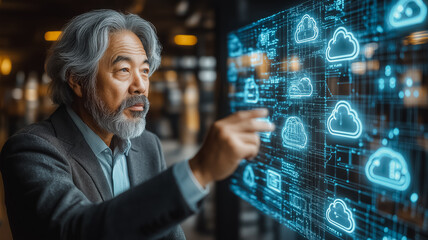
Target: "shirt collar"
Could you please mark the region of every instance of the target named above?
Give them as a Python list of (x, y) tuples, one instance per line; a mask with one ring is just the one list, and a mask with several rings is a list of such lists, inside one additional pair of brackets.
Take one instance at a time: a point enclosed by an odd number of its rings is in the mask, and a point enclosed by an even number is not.
[[(93, 152), (97, 156), (107, 149), (110, 149), (101, 138), (88, 127), (69, 105), (67, 105), (66, 108), (67, 111), (73, 121), (82, 134), (85, 140), (88, 144)], [(118, 150), (127, 156), (129, 151), (131, 147), (131, 141), (128, 139), (122, 139), (114, 135), (112, 141), (114, 147), (115, 145), (115, 152)]]

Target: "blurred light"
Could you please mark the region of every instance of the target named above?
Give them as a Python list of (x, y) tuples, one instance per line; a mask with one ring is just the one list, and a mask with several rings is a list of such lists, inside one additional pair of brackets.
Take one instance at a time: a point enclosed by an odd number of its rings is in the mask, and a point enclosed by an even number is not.
[(57, 41), (62, 32), (60, 31), (49, 31), (45, 33), (44, 37), (46, 41)]
[(417, 90), (416, 89), (413, 93), (414, 97), (417, 98), (419, 97), (419, 91)]
[(204, 71), (199, 71), (199, 72), (198, 76), (201, 81), (206, 82), (213, 82), (215, 81), (217, 76), (216, 77), (216, 72), (212, 70), (202, 70)]
[(404, 97), (404, 93), (405, 92), (401, 91), (399, 93), (399, 98), (403, 99), (402, 98)]
[(185, 0), (183, 0), (179, 2), (176, 7), (176, 14), (179, 16), (184, 16), (187, 12), (189, 8), (189, 2)]
[(390, 88), (395, 88), (396, 84), (396, 78), (395, 77), (391, 77), (390, 80)]
[(18, 100), (22, 99), (23, 95), (23, 90), (20, 88), (15, 88), (13, 89), (11, 94), (13, 99)]
[(196, 57), (190, 56), (185, 56), (180, 59), (180, 63), (181, 67), (186, 68), (196, 68), (197, 64), (197, 60)]
[(406, 37), (404, 41), (403, 39), (403, 44), (406, 45), (410, 44), (413, 45), (418, 45), (428, 43), (428, 31), (418, 31), (420, 32), (415, 32)]
[(399, 129), (398, 128), (394, 128), (393, 133), (395, 134), (393, 135), (398, 135), (399, 133)]
[(385, 137), (382, 141), (382, 145), (386, 146), (388, 143), (388, 141)]
[(216, 66), (216, 58), (212, 56), (204, 56), (199, 59), (199, 66), (202, 68), (215, 68)]
[(196, 27), (200, 22), (202, 17), (202, 13), (199, 11), (194, 13), (187, 19), (186, 19), (185, 23), (187, 27)]
[(385, 76), (390, 76), (391, 74), (391, 67), (392, 66), (388, 65), (385, 67)]
[(351, 65), (351, 69), (352, 73), (360, 75), (362, 75), (366, 73), (366, 64), (363, 62), (353, 62)]
[(11, 58), (6, 57), (1, 60), (0, 71), (2, 75), (9, 75), (11, 71), (12, 67), (12, 63), (10, 59)]
[(414, 204), (418, 199), (418, 194), (416, 193), (412, 193), (410, 199)]
[(366, 57), (367, 58), (372, 58), (375, 52), (378, 48), (378, 44), (376, 43), (369, 43), (365, 45), (364, 54)]
[(167, 72), (166, 70), (165, 77), (168, 82), (173, 82), (177, 81), (177, 72), (173, 70), (168, 70)]
[(379, 81), (379, 87), (382, 91), (383, 90), (385, 86), (384, 82), (385, 83), (384, 79), (382, 78), (380, 78)]
[(410, 97), (411, 95), (411, 93), (409, 89), (406, 89), (405, 92), (406, 97)]
[(174, 38), (174, 40), (175, 44), (183, 46), (191, 46), (196, 45), (197, 41), (197, 37), (194, 35), (176, 35)]
[(300, 67), (299, 58), (297, 56), (293, 56), (291, 59), (291, 70), (294, 71), (299, 71)]
[(411, 87), (413, 83), (412, 79), (409, 77), (407, 78), (406, 79), (406, 85), (409, 87)]

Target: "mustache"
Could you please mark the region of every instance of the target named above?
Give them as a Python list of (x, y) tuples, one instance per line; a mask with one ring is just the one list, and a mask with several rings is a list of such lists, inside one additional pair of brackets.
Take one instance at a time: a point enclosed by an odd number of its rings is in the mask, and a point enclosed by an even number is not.
[(117, 110), (117, 113), (121, 113), (122, 112), (127, 108), (137, 104), (144, 104), (144, 113), (146, 113), (148, 111), (149, 107), (149, 102), (147, 97), (143, 95), (140, 95), (136, 96), (132, 96), (124, 100), (121, 104)]

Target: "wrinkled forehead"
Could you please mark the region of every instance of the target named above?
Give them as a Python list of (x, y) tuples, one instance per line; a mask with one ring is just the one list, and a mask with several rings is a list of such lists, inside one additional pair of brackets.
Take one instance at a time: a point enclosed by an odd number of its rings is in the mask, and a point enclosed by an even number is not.
[(115, 32), (109, 34), (109, 41), (108, 46), (101, 60), (110, 65), (113, 65), (119, 62), (132, 62), (140, 64), (147, 63), (148, 65), (148, 58), (143, 44), (136, 34), (132, 32), (127, 30)]

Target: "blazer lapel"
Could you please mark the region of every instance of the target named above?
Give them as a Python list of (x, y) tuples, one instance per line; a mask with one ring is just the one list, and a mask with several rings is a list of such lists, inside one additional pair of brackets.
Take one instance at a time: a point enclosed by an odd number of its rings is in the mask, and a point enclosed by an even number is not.
[(133, 187), (144, 181), (142, 173), (146, 170), (142, 160), (140, 159), (144, 159), (144, 153), (141, 151), (137, 151), (135, 147), (134, 148), (135, 144), (132, 143), (132, 145), (127, 157), (128, 171), (129, 178), (131, 187)]
[(51, 117), (52, 124), (55, 129), (58, 138), (68, 143), (72, 146), (70, 150), (69, 155), (77, 161), (88, 174), (91, 178), (96, 186), (101, 197), (104, 201), (112, 198), (112, 194), (104, 174), (98, 161), (96, 157), (89, 146), (86, 142), (83, 136), (67, 112), (66, 107), (62, 105), (55, 112)]

